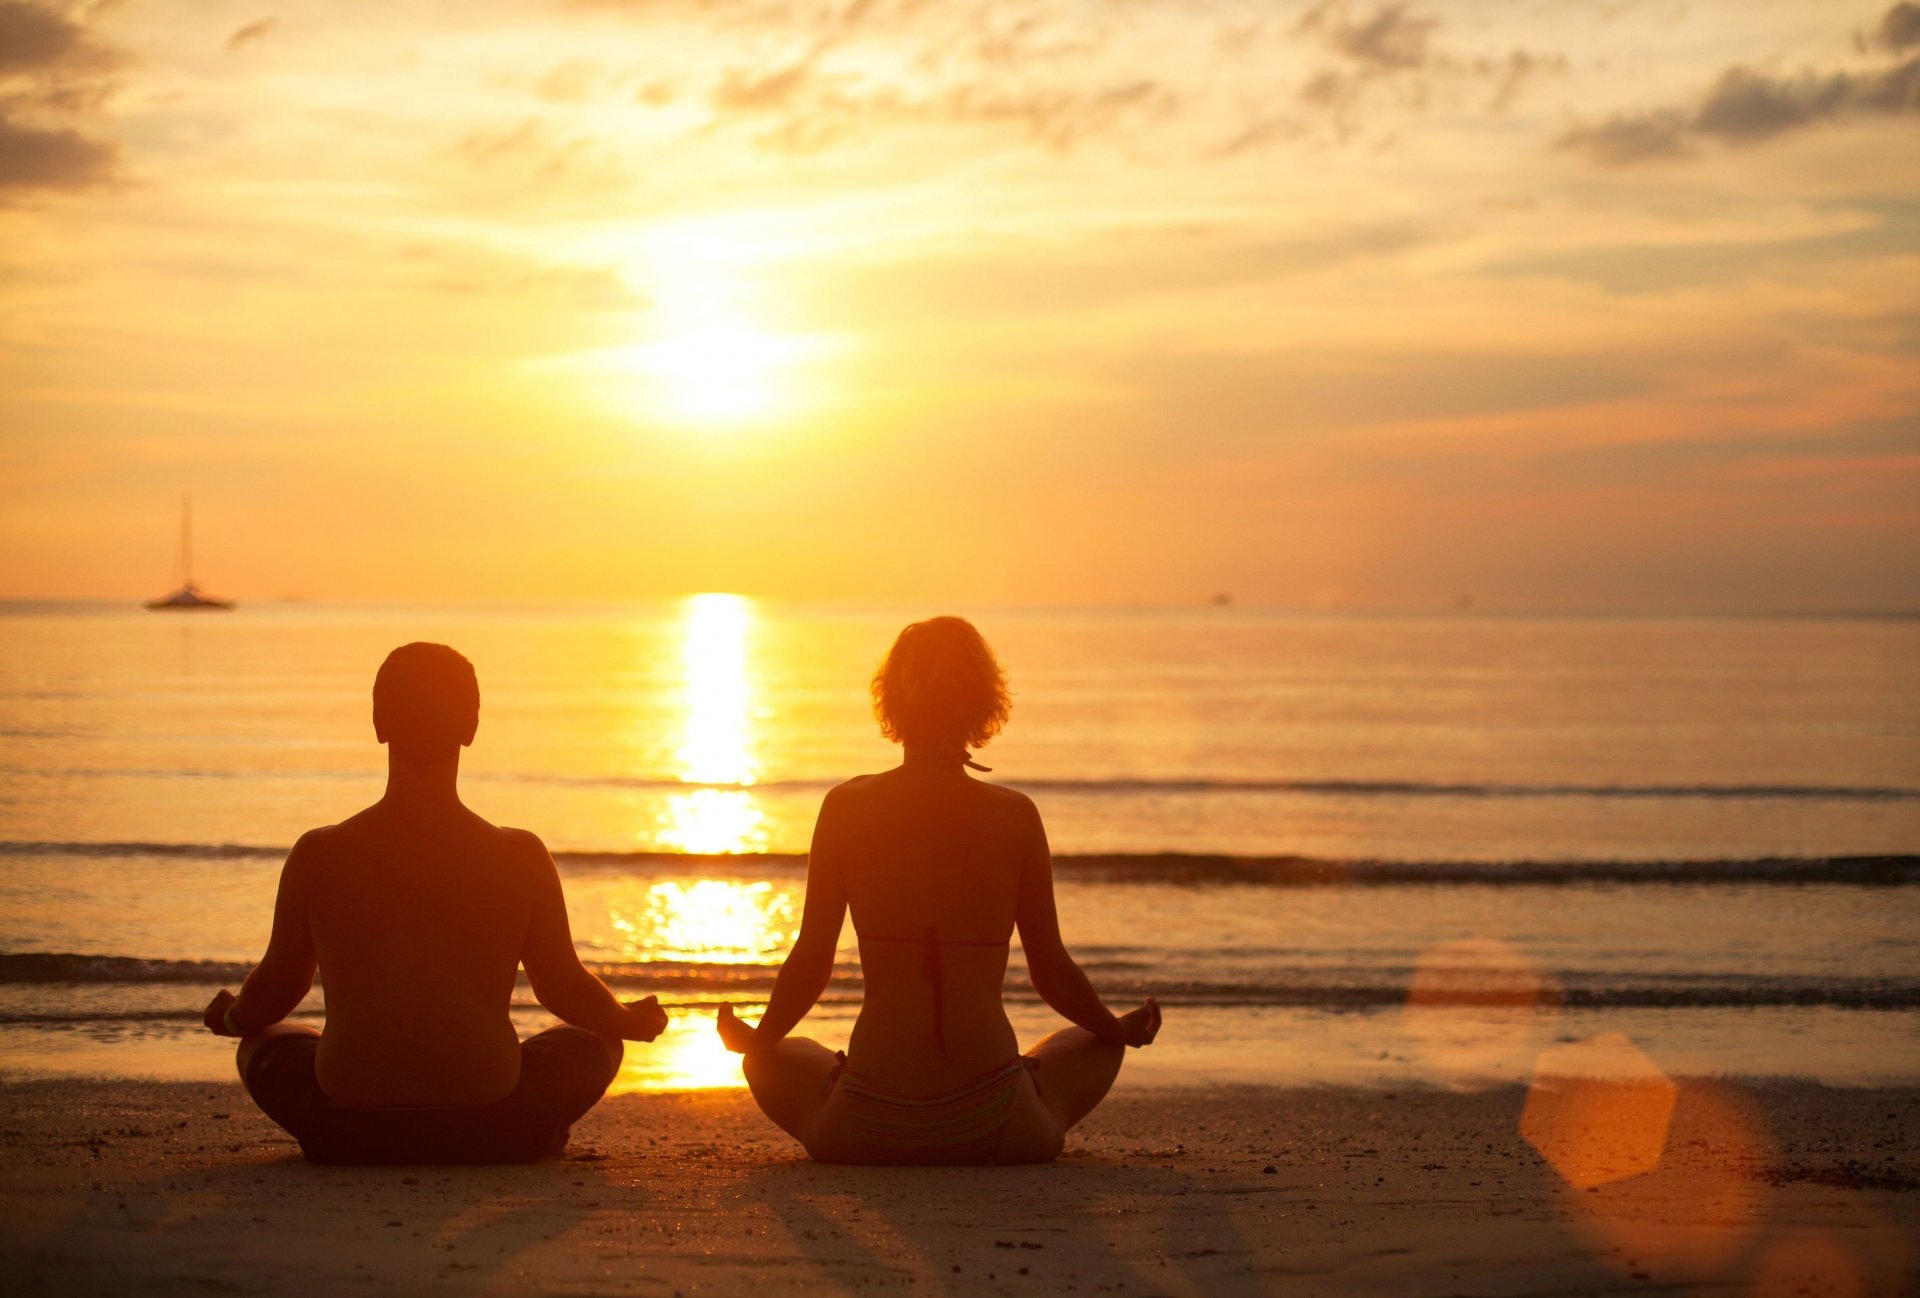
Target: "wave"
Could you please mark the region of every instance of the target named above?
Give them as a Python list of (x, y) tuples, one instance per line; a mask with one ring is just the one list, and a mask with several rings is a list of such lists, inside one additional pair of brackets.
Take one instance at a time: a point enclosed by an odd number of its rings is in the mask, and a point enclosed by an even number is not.
[[(1572, 782), (1528, 784), (1502, 782), (1341, 779), (1259, 779), (1176, 777), (1041, 778), (995, 781), (1007, 787), (1029, 792), (1072, 795), (1271, 794), (1359, 798), (1548, 799), (1762, 801), (1920, 801), (1920, 787), (1872, 785), (1654, 783), (1630, 784)], [(477, 782), (676, 792), (712, 789), (776, 793), (823, 793), (842, 781), (835, 779), (768, 780), (749, 784), (689, 781), (675, 777), (555, 774), (542, 772), (491, 772), (467, 776)], [(143, 768), (33, 770), (11, 772), (62, 778), (260, 780), (260, 772), (251, 769)], [(274, 777), (365, 782), (364, 770), (281, 771)]]
[[(1581, 884), (1806, 885), (1908, 886), (1920, 883), (1920, 854), (1663, 860), (1523, 860), (1487, 861), (1347, 860), (1293, 856), (1244, 856), (1196, 853), (1055, 855), (1056, 871), (1082, 881), (1273, 886), (1277, 887), (1426, 885), (1557, 886)], [(266, 845), (116, 841), (85, 842), (0, 840), (0, 857), (73, 857), (99, 859), (282, 860), (289, 849)], [(556, 861), (572, 868), (684, 873), (694, 871), (721, 873), (800, 871), (806, 859), (798, 854), (707, 854), (614, 850), (564, 850), (554, 853)]]
[[(1920, 1010), (1920, 979), (1573, 971), (1547, 976), (1511, 969), (1462, 966), (1437, 977), (1406, 967), (1350, 967), (1342, 970), (1278, 964), (1255, 979), (1164, 976), (1133, 962), (1088, 960), (1085, 967), (1112, 998), (1153, 994), (1166, 1004), (1363, 1010), (1406, 1006), (1420, 1010), (1473, 1008), (1528, 1009), (1828, 1007), (1867, 1010)], [(43, 1001), (52, 988), (170, 985), (204, 987), (237, 985), (251, 967), (245, 963), (48, 952), (0, 953), (0, 987), (31, 985), (42, 1004), (0, 1006), (0, 1023), (56, 1023), (126, 1020), (199, 1020), (198, 1008), (145, 1005), (123, 1009), (91, 1003), (66, 1009)], [(586, 964), (612, 987), (656, 992), (668, 1003), (696, 1003), (725, 998), (764, 999), (773, 986), (776, 966), (664, 961)], [(826, 1004), (857, 1005), (863, 988), (858, 965), (839, 966)], [(1038, 1000), (1018, 962), (1010, 970), (1005, 993), (1018, 1003)], [(523, 979), (521, 1000), (531, 1006)]]

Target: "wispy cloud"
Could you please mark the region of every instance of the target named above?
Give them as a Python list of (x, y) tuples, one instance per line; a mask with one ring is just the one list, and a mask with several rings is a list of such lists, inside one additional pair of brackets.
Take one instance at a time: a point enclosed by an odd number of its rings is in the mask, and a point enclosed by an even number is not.
[[(1889, 66), (1782, 74), (1737, 65), (1723, 70), (1695, 107), (1668, 106), (1617, 115), (1565, 130), (1556, 141), (1556, 147), (1611, 167), (1682, 158), (1706, 142), (1732, 146), (1751, 145), (1829, 121), (1920, 112), (1920, 55)], [(1886, 13), (1868, 46), (1899, 52), (1920, 41), (1920, 7), (1902, 2)]]
[(931, 91), (913, 91), (894, 84), (865, 84), (852, 77), (830, 74), (804, 62), (764, 72), (737, 70), (724, 74), (710, 95), (715, 130), (747, 123), (761, 146), (777, 152), (804, 154), (880, 132), (941, 127), (977, 128), (1012, 132), (1017, 138), (1057, 151), (1067, 151), (1128, 121), (1148, 121), (1171, 114), (1179, 99), (1170, 88), (1149, 79), (1121, 79), (1085, 86), (1023, 86), (991, 78), (965, 79)]
[(241, 26), (235, 30), (227, 41), (226, 48), (228, 52), (232, 52), (263, 39), (277, 27), (278, 19), (270, 17)]
[(111, 175), (117, 151), (110, 145), (65, 128), (44, 129), (14, 123), (0, 115), (0, 191), (63, 190), (82, 188), (102, 182)]
[(1902, 0), (1884, 14), (1874, 31), (1863, 42), (1897, 54), (1920, 45), (1920, 5), (1907, 0)]
[(1439, 21), (1416, 13), (1409, 4), (1388, 4), (1364, 17), (1353, 18), (1344, 0), (1324, 0), (1301, 18), (1294, 29), (1299, 33), (1309, 33), (1324, 38), (1333, 50), (1372, 73), (1387, 74), (1419, 70), (1428, 62), (1432, 35)]
[[(1359, 115), (1361, 107), (1375, 95), (1389, 95), (1403, 108), (1423, 113), (1437, 94), (1455, 100), (1484, 93), (1483, 111), (1497, 115), (1507, 113), (1540, 78), (1566, 73), (1568, 63), (1564, 54), (1513, 46), (1499, 53), (1444, 49), (1438, 40), (1441, 20), (1406, 3), (1391, 3), (1369, 11), (1357, 11), (1345, 0), (1323, 0), (1292, 25), (1291, 35), (1318, 45), (1336, 60), (1316, 70), (1299, 86), (1295, 97), (1309, 111), (1332, 119), (1335, 140), (1342, 143), (1363, 136), (1366, 123)], [(1261, 144), (1303, 135), (1303, 126), (1274, 114), (1242, 131), (1223, 152), (1230, 154)]]
[(111, 176), (118, 152), (113, 144), (86, 136), (74, 123), (101, 108), (116, 88), (112, 75), (123, 61), (119, 54), (94, 40), (86, 27), (65, 11), (25, 0), (0, 0), (0, 193), (69, 190), (95, 185)]
[(0, 0), (0, 73), (44, 68), (71, 56), (81, 48), (84, 40), (83, 29), (63, 14), (23, 0)]

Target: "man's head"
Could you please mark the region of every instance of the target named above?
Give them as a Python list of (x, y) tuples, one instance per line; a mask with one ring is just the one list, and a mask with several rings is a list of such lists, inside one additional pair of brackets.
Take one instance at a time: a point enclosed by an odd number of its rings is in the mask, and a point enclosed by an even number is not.
[(474, 668), (462, 655), (446, 645), (416, 641), (391, 651), (379, 669), (373, 688), (373, 718), (376, 737), (397, 755), (414, 760), (443, 759), (457, 754), (458, 749), (471, 743), (478, 725), (479, 695)]

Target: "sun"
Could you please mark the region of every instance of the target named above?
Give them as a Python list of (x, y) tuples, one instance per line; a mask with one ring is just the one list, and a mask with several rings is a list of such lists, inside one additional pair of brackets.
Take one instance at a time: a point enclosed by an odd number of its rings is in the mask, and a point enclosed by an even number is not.
[(805, 305), (788, 266), (799, 251), (752, 220), (713, 218), (637, 231), (631, 248), (619, 257), (623, 278), (647, 299), (647, 307), (632, 318), (628, 338), (612, 345), (529, 360), (535, 373), (562, 375), (601, 402), (642, 424), (699, 433), (754, 429), (787, 429), (800, 425), (834, 399), (830, 368), (855, 346), (849, 335), (795, 329)]
[(778, 413), (785, 405), (786, 372), (798, 358), (792, 340), (761, 331), (741, 321), (703, 323), (640, 346), (636, 360), (665, 414), (694, 423), (721, 426), (754, 422)]

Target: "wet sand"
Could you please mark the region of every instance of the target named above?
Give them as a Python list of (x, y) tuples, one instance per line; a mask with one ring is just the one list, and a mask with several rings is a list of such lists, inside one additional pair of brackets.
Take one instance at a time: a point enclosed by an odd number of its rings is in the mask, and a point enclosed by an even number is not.
[[(1006, 1169), (853, 1169), (811, 1165), (735, 1091), (614, 1097), (582, 1121), (566, 1158), (525, 1168), (311, 1168), (232, 1084), (45, 1081), (0, 1085), (0, 1293), (813, 1294), (1419, 1295), (1686, 1292), (1768, 1295), (1913, 1293), (1920, 1260), (1920, 1089), (1831, 1089), (1801, 1083), (1682, 1083), (1663, 1147), (1643, 1109), (1535, 1108), (1526, 1126), (1583, 1187), (1571, 1185), (1521, 1132), (1529, 1095), (1523, 1087), (1464, 1094), (1435, 1090), (1120, 1090), (1075, 1136), (1057, 1165)], [(1622, 1176), (1642, 1154), (1652, 1170)]]

